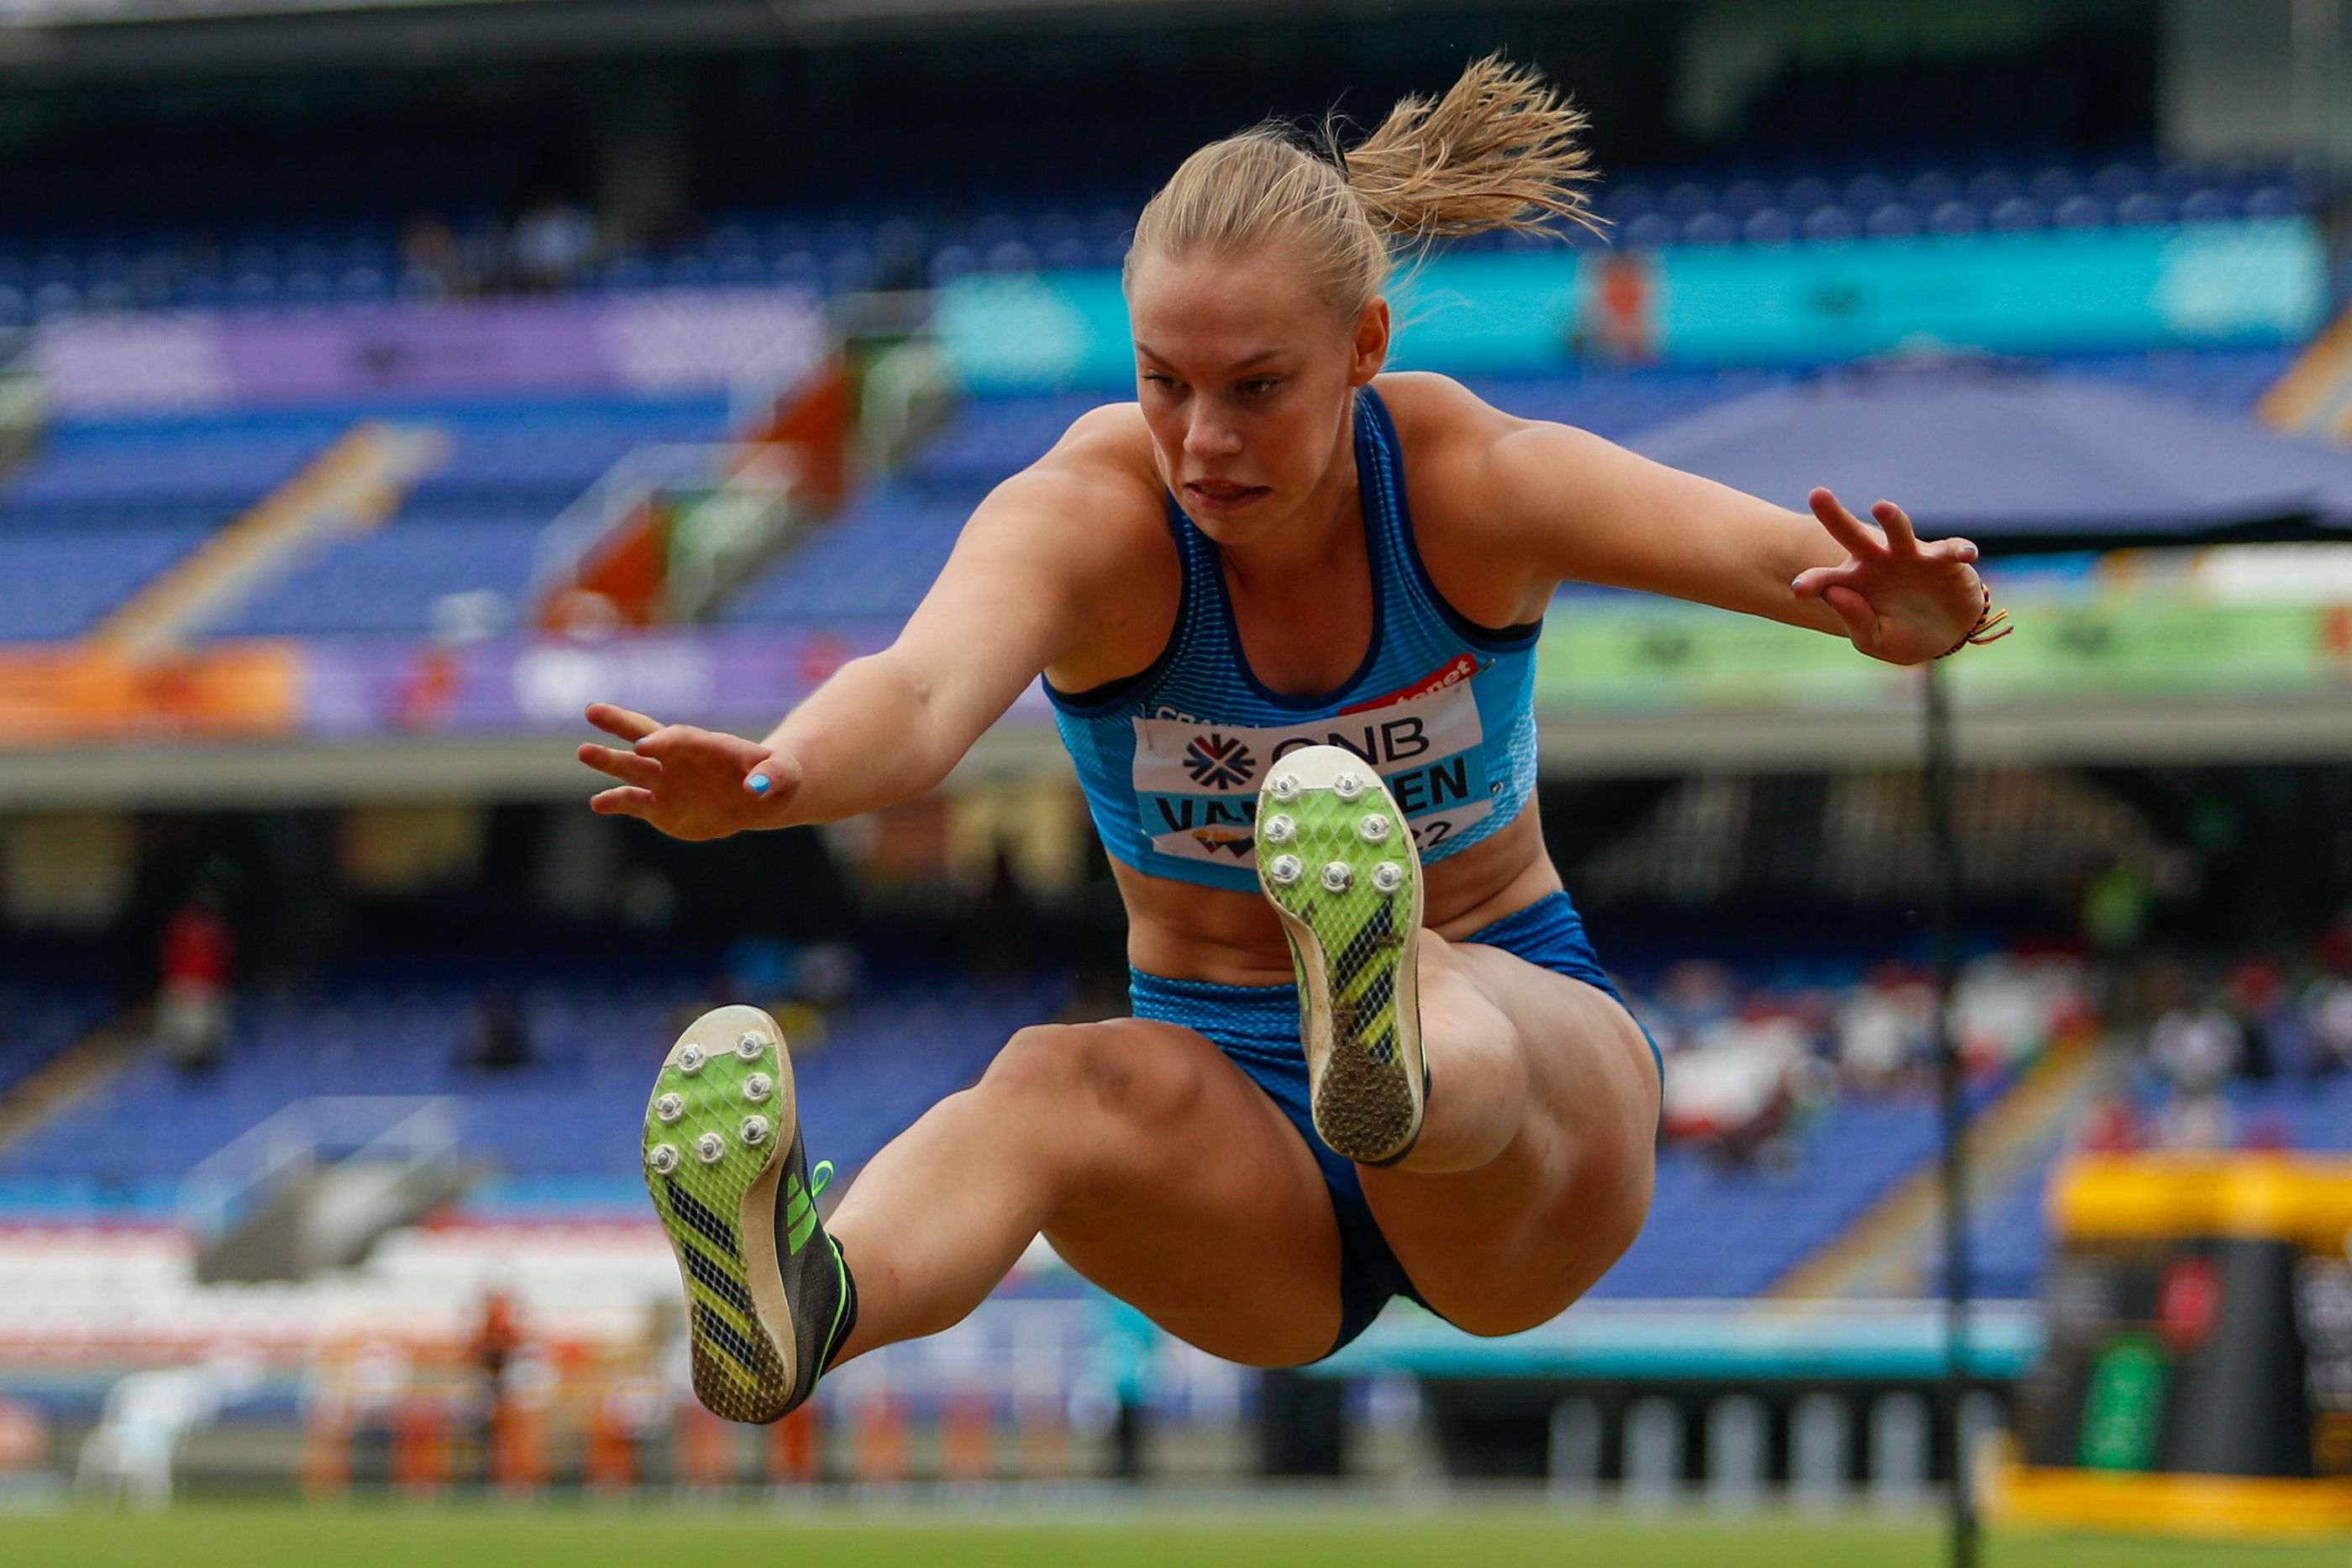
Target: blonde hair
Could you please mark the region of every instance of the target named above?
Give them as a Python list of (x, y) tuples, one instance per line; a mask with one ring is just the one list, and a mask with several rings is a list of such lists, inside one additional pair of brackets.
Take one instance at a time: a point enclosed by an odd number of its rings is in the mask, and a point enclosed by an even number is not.
[(1387, 287), (1399, 250), (1417, 250), (1435, 241), (1494, 230), (1556, 234), (1552, 219), (1600, 231), (1582, 188), (1591, 178), (1587, 152), (1577, 141), (1587, 117), (1536, 73), (1494, 55), (1472, 63), (1442, 99), (1404, 98), (1370, 135), (1342, 150), (1337, 120), (1327, 120), (1321, 131), (1329, 156), (1310, 152), (1281, 122), (1268, 122), (1207, 145), (1191, 155), (1143, 209), (1124, 268), (1129, 285), (1141, 256), (1176, 257), (1199, 249), (1229, 256), (1279, 240), (1331, 302), (1350, 317)]

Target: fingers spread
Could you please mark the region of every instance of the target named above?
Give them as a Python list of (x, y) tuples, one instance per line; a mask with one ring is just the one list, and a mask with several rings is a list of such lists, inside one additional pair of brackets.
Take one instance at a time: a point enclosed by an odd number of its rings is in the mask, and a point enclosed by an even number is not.
[(1974, 542), (1964, 538), (1954, 538), (1939, 541), (1933, 549), (1935, 553), (1941, 559), (1965, 564), (1973, 564), (1979, 557), (1979, 548)]
[(706, 733), (690, 726), (674, 725), (662, 727), (639, 741), (635, 749), (637, 756), (656, 759), (675, 755)]
[(584, 712), (588, 721), (596, 727), (623, 739), (634, 742), (656, 732), (662, 727), (646, 716), (609, 704), (591, 704)]
[(655, 801), (651, 791), (640, 788), (624, 787), (604, 790), (590, 799), (591, 810), (600, 814), (624, 814), (642, 818), (649, 818)]
[(1851, 588), (1839, 585), (1826, 589), (1822, 595), (1822, 600), (1839, 617), (1857, 648), (1865, 653), (1876, 653), (1878, 643), (1876, 616), (1868, 601)]
[(1817, 487), (1809, 494), (1809, 503), (1816, 517), (1834, 538), (1857, 558), (1883, 554), (1885, 549), (1885, 538), (1849, 512), (1827, 487)]
[(1863, 563), (1851, 561), (1838, 566), (1810, 568), (1799, 573), (1790, 585), (1793, 591), (1799, 598), (1816, 597), (1831, 587), (1850, 584), (1859, 579), (1867, 570)]
[(658, 761), (632, 753), (586, 742), (577, 749), (578, 759), (589, 767), (628, 783), (650, 787), (660, 779), (662, 769)]
[(1872, 507), (1873, 517), (1885, 531), (1889, 547), (1896, 552), (1912, 552), (1917, 550), (1918, 543), (1911, 521), (1902, 508), (1890, 501), (1881, 500)]

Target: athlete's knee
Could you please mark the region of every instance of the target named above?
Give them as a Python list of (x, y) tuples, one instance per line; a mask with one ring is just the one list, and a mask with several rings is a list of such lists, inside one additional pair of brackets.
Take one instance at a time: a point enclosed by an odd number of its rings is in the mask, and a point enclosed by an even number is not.
[(1564, 1300), (1546, 1301), (1531, 1306), (1516, 1302), (1489, 1302), (1447, 1303), (1442, 1313), (1452, 1326), (1475, 1337), (1497, 1338), (1525, 1333), (1550, 1321), (1576, 1299), (1572, 1296)]
[(1177, 1054), (1152, 1047), (1162, 1043), (1139, 1036), (1117, 1019), (1093, 1023), (1033, 1026), (1017, 1031), (999, 1052), (981, 1082), (981, 1091), (1016, 1099), (1032, 1111), (1052, 1108), (1074, 1114), (1145, 1125), (1160, 1125), (1181, 1116), (1197, 1099), (1201, 1087), (1197, 1066)]

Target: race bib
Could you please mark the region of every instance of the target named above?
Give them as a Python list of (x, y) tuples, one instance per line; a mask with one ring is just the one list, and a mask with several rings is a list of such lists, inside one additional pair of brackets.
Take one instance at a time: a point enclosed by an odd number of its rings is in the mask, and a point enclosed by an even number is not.
[(1493, 810), (1480, 719), (1470, 681), (1478, 667), (1467, 653), (1419, 682), (1332, 716), (1273, 727), (1210, 726), (1173, 713), (1137, 717), (1133, 781), (1144, 831), (1157, 852), (1187, 861), (1253, 865), (1257, 791), (1272, 766), (1289, 751), (1318, 744), (1339, 745), (1377, 769), (1402, 810), (1423, 854)]

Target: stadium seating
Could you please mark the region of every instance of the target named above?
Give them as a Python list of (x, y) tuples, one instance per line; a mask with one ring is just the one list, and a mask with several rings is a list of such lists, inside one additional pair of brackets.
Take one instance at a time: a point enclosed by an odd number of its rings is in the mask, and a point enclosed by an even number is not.
[(526, 584), (537, 533), (622, 456), (645, 443), (719, 440), (728, 416), (724, 396), (698, 394), (653, 398), (519, 399), (497, 402), (246, 411), (215, 415), (70, 421), (58, 424), (37, 456), (0, 480), (0, 579), (39, 589), (0, 599), (0, 640), (72, 637), (297, 472), (360, 419), (379, 415), (436, 425), (450, 436), (450, 463), (423, 481), (395, 517), (375, 532), (327, 545), (213, 629), (251, 634), (359, 632), (418, 633), (427, 626), (433, 603), (446, 593), (487, 588), (513, 599)]
[(1592, 1293), (1602, 1300), (1759, 1295), (1860, 1217), (1897, 1181), (1931, 1155), (1937, 1142), (1937, 1113), (1932, 1101), (1914, 1096), (1881, 1101), (1856, 1100), (1832, 1105), (1806, 1130), (1792, 1169), (1720, 1171), (1694, 1150), (1662, 1150), (1650, 1218), (1640, 1239)]
[[(464, 1066), (480, 988), (508, 983), (488, 965), (473, 976), (377, 974), (332, 984), (312, 997), (242, 997), (221, 1067), (185, 1077), (157, 1060), (135, 1064), (100, 1095), (40, 1127), (0, 1155), (0, 1208), (168, 1214), (184, 1173), (283, 1107), (310, 1095), (457, 1095), (463, 1102), (462, 1149), (504, 1178), (485, 1201), (534, 1211), (639, 1204), (636, 1143), (650, 1068), (697, 1007), (680, 974), (625, 986), (586, 970), (514, 971), (510, 991), (527, 1019), (534, 1052), (530, 1065), (493, 1073)], [(1044, 979), (991, 987), (907, 975), (842, 1014), (815, 1049), (799, 1051), (799, 1084), (813, 1154), (851, 1171), (929, 1103), (972, 1081), (1014, 1029), (1055, 1016), (1062, 988)]]
[[(2048, 1229), (2044, 1194), (2053, 1171), (2069, 1149), (2062, 1144), (2018, 1173), (1998, 1191), (1982, 1196), (1970, 1225), (1972, 1284), (1978, 1293), (1990, 1297), (2031, 1297), (2038, 1291), (2046, 1258)], [(2224, 1086), (2228, 1124), (2237, 1139), (2252, 1138), (2276, 1146), (2321, 1153), (2352, 1153), (2352, 1072), (2313, 1079), (2297, 1076), (2258, 1082), (2239, 1080)], [(2151, 1075), (2144, 1076), (2133, 1096), (2143, 1114), (2153, 1115), (2165, 1103), (2168, 1091)], [(1939, 1269), (1928, 1288), (1941, 1289)]]
[(427, 627), (435, 602), (448, 594), (487, 590), (516, 602), (530, 579), (533, 548), (542, 528), (620, 458), (644, 443), (716, 441), (725, 435), (727, 411), (723, 396), (697, 395), (657, 399), (590, 399), (398, 410), (398, 417), (436, 424), (452, 438), (451, 463), (419, 485), (401, 511), (375, 532), (329, 545), (230, 616), (216, 629), (226, 634), (418, 633)]
[[(2186, 164), (2139, 156), (2080, 164), (2064, 161), (1874, 167), (1794, 159), (1761, 174), (1636, 171), (1599, 186), (1594, 205), (1621, 246), (1832, 243), (1858, 238), (2097, 228), (2285, 216), (2314, 209), (2321, 193), (2306, 171), (2278, 163)], [(1160, 174), (1090, 183), (1077, 176), (1025, 195), (1006, 192), (975, 209), (970, 183), (930, 203), (905, 171), (953, 168), (959, 151), (942, 143), (840, 191), (821, 183), (800, 206), (718, 209), (689, 237), (608, 256), (582, 273), (578, 287), (595, 289), (789, 284), (836, 291), (943, 282), (965, 273), (1118, 266), (1139, 205)], [(191, 241), (169, 225), (133, 229), (75, 221), (78, 204), (7, 200), (24, 175), (0, 178), (0, 210), (55, 214), (51, 228), (0, 225), (0, 327), (89, 309), (350, 304), (438, 298), (448, 284), (399, 256), (400, 227), (408, 212), (431, 211), (459, 223), (464, 252), (494, 256), (502, 228), (490, 204), (463, 201), (297, 226), (262, 222), (240, 230), (226, 207), (195, 228), (234, 239)], [(1500, 235), (1469, 242), (1473, 248), (1520, 248), (1542, 241)], [(887, 157), (879, 136), (845, 160)], [(896, 204), (877, 204), (874, 190), (894, 191)]]
[(62, 1051), (85, 1037), (110, 1011), (94, 967), (84, 956), (45, 950), (36, 955), (0, 951), (0, 1103), (5, 1103), (9, 1092)]
[[(626, 986), (583, 970), (487, 961), (422, 970), (383, 965), (299, 997), (243, 997), (224, 1065), (207, 1075), (184, 1077), (158, 1061), (134, 1066), (98, 1100), (67, 1113), (0, 1154), (0, 1215), (78, 1220), (173, 1218), (180, 1176), (247, 1128), (306, 1095), (451, 1095), (460, 1099), (464, 1151), (498, 1173), (465, 1204), (483, 1222), (637, 1220), (636, 1137), (649, 1062), (695, 1009), (691, 967), (656, 965)], [(1934, 1152), (1937, 1119), (1931, 1098), (1915, 1088), (1835, 1099), (1801, 1120), (1771, 1158), (1738, 1167), (1683, 1146), (1663, 1151), (1653, 1215), (1643, 1239), (1599, 1290), (1605, 1298), (1741, 1297), (1759, 1294), (1854, 1220)], [(852, 1171), (938, 1098), (972, 1081), (1013, 1029), (1059, 1013), (1065, 988), (1045, 978), (985, 985), (912, 973), (878, 985), (796, 1055), (811, 1152)], [(461, 1065), (483, 988), (508, 989), (527, 1019), (535, 1055), (530, 1066), (492, 1074)], [(1788, 999), (1859, 979), (1855, 966), (1752, 969), (1746, 1001)], [(1634, 995), (1670, 1045), (1677, 1032), (1668, 1011)]]
[[(1076, 414), (1104, 400), (1099, 394), (996, 398), (965, 403), (899, 476), (858, 496), (845, 512), (734, 596), (720, 615), (730, 622), (821, 622), (848, 618), (896, 618), (908, 612), (937, 574), (970, 510), (995, 482), (1051, 447)], [(1467, 384), (1495, 405), (1528, 417), (1559, 420), (1616, 440), (1722, 401), (1792, 381), (1800, 372), (1776, 369), (1585, 371), (1548, 378), (1472, 378)], [(2257, 349), (2085, 356), (2058, 362), (2063, 371), (2142, 386), (2163, 396), (2242, 413), (2287, 366), (2291, 350)]]

